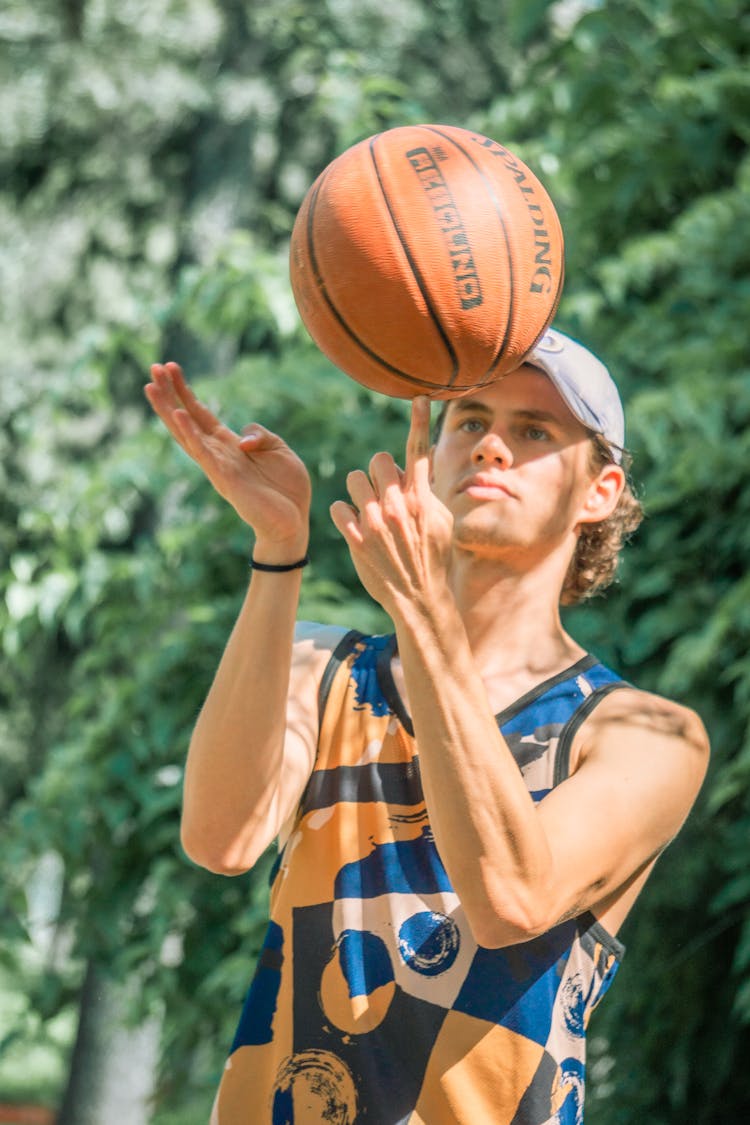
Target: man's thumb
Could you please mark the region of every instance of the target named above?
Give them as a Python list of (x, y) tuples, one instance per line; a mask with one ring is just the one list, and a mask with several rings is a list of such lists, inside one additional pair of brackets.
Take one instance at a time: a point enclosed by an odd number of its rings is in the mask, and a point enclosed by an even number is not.
[(283, 441), (275, 434), (257, 423), (254, 423), (244, 427), (240, 439), (240, 446), (245, 453), (252, 453), (267, 450), (284, 445)]

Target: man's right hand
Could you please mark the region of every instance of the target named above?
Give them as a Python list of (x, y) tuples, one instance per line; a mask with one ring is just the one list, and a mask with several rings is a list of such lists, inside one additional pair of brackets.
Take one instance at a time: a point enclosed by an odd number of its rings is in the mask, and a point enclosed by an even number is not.
[(218, 493), (231, 504), (256, 535), (255, 558), (266, 563), (288, 563), (302, 557), (307, 550), (311, 493), (309, 475), (301, 459), (276, 435), (256, 423), (245, 426), (240, 436), (224, 425), (199, 401), (186, 383), (178, 363), (151, 366), (152, 381), (144, 389), (150, 404), (177, 442), (200, 467)]

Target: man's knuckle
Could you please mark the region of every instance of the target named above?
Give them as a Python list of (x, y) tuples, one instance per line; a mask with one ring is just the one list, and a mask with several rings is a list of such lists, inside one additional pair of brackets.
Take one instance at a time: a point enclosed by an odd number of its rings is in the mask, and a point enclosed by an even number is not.
[(381, 499), (381, 506), (384, 516), (390, 520), (400, 519), (404, 511), (405, 505), (405, 500), (404, 495), (398, 487), (390, 487), (385, 490)]

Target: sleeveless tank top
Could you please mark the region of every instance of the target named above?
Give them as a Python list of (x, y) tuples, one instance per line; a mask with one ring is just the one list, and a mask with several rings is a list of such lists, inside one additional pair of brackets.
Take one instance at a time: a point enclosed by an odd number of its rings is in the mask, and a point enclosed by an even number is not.
[[(317, 759), (291, 831), (272, 874), (270, 923), (214, 1105), (212, 1125), (537, 1125), (578, 1125), (583, 1119), (585, 1033), (590, 1014), (609, 987), (625, 949), (589, 912), (560, 924), (538, 938), (497, 950), (477, 945), (436, 849), (420, 781), (419, 758), (412, 725), (391, 676), (395, 637), (352, 634), (340, 642), (320, 683), (321, 725)], [(625, 683), (589, 655), (567, 670), (541, 684), (497, 716), (497, 722), (536, 803), (566, 778), (573, 735), (603, 696)]]

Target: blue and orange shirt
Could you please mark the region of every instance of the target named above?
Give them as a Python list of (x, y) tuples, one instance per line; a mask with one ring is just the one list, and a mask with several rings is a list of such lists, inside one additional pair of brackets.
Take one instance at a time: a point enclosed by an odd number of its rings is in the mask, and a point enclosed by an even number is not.
[[(567, 1125), (582, 1122), (586, 1028), (590, 1014), (609, 987), (624, 949), (589, 912), (559, 924), (540, 937), (499, 950), (477, 945), (435, 846), (420, 780), (419, 756), (411, 722), (391, 676), (395, 638), (349, 633), (338, 645), (321, 683), (321, 728), (316, 763), (273, 876), (269, 927), (218, 1092), (212, 1125)], [(535, 802), (566, 778), (573, 735), (601, 698), (624, 682), (589, 655), (566, 671), (539, 685), (496, 718)]]

